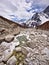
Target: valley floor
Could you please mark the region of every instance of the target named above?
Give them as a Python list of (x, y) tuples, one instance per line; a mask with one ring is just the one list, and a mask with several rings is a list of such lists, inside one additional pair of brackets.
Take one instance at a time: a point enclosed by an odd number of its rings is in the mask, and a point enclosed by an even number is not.
[(38, 28), (38, 30), (34, 28), (33, 29), (31, 28), (24, 28), (26, 29), (22, 28), (21, 28), (19, 32), (15, 35), (11, 35), (11, 34), (6, 36), (4, 40), (2, 42), (1, 39), (2, 40), (0, 37), (0, 41), (1, 41), (0, 44), (0, 65), (49, 65), (49, 31), (39, 30)]

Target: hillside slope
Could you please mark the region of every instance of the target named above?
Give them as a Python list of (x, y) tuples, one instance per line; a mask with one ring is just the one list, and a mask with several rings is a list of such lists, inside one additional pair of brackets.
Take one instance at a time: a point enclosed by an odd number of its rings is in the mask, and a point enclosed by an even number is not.
[(21, 26), (17, 23), (15, 23), (12, 21), (5, 18), (1, 16), (0, 17), (0, 41), (2, 38), (3, 40), (5, 36), (9, 34), (11, 35), (15, 35), (19, 33), (20, 31)]
[(37, 27), (38, 29), (49, 30), (49, 21), (46, 21), (45, 23)]

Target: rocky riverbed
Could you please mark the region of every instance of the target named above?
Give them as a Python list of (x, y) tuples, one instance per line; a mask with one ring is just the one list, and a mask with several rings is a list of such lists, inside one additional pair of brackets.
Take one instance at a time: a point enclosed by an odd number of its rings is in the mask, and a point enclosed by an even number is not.
[[(10, 34), (9, 34), (4, 37), (4, 41), (3, 38), (1, 35), (0, 39), (1, 43), (0, 41), (0, 65), (49, 65), (49, 31), (39, 30), (33, 29), (29, 29), (25, 28), (27, 29), (21, 29), (21, 31), (19, 31), (16, 35)], [(15, 32), (16, 34), (16, 31)]]

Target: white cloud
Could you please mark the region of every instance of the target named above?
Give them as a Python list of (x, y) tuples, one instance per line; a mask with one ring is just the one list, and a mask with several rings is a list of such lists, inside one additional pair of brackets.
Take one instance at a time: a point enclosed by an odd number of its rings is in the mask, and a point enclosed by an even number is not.
[[(28, 19), (31, 17), (32, 17), (33, 13), (31, 13), (35, 10), (32, 10), (29, 12), (28, 13), (26, 9), (30, 10), (32, 7), (37, 6), (37, 5), (42, 7), (45, 6), (45, 7), (49, 5), (49, 0), (0, 0), (0, 15), (5, 16), (7, 18), (11, 19), (13, 17), (9, 15), (13, 15), (19, 19), (19, 20), (23, 18)], [(38, 12), (38, 9), (34, 9), (37, 10)]]

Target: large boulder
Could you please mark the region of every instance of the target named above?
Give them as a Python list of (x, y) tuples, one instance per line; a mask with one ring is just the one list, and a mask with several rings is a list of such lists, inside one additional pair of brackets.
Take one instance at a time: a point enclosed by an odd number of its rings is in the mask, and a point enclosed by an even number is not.
[(12, 56), (12, 52), (8, 50), (5, 50), (3, 54), (3, 61), (5, 62)]
[(5, 40), (6, 42), (10, 42), (14, 40), (14, 36), (9, 34), (10, 35), (5, 36)]
[(16, 65), (16, 64), (17, 58), (16, 60), (15, 56), (13, 56), (7, 61), (7, 65)]

